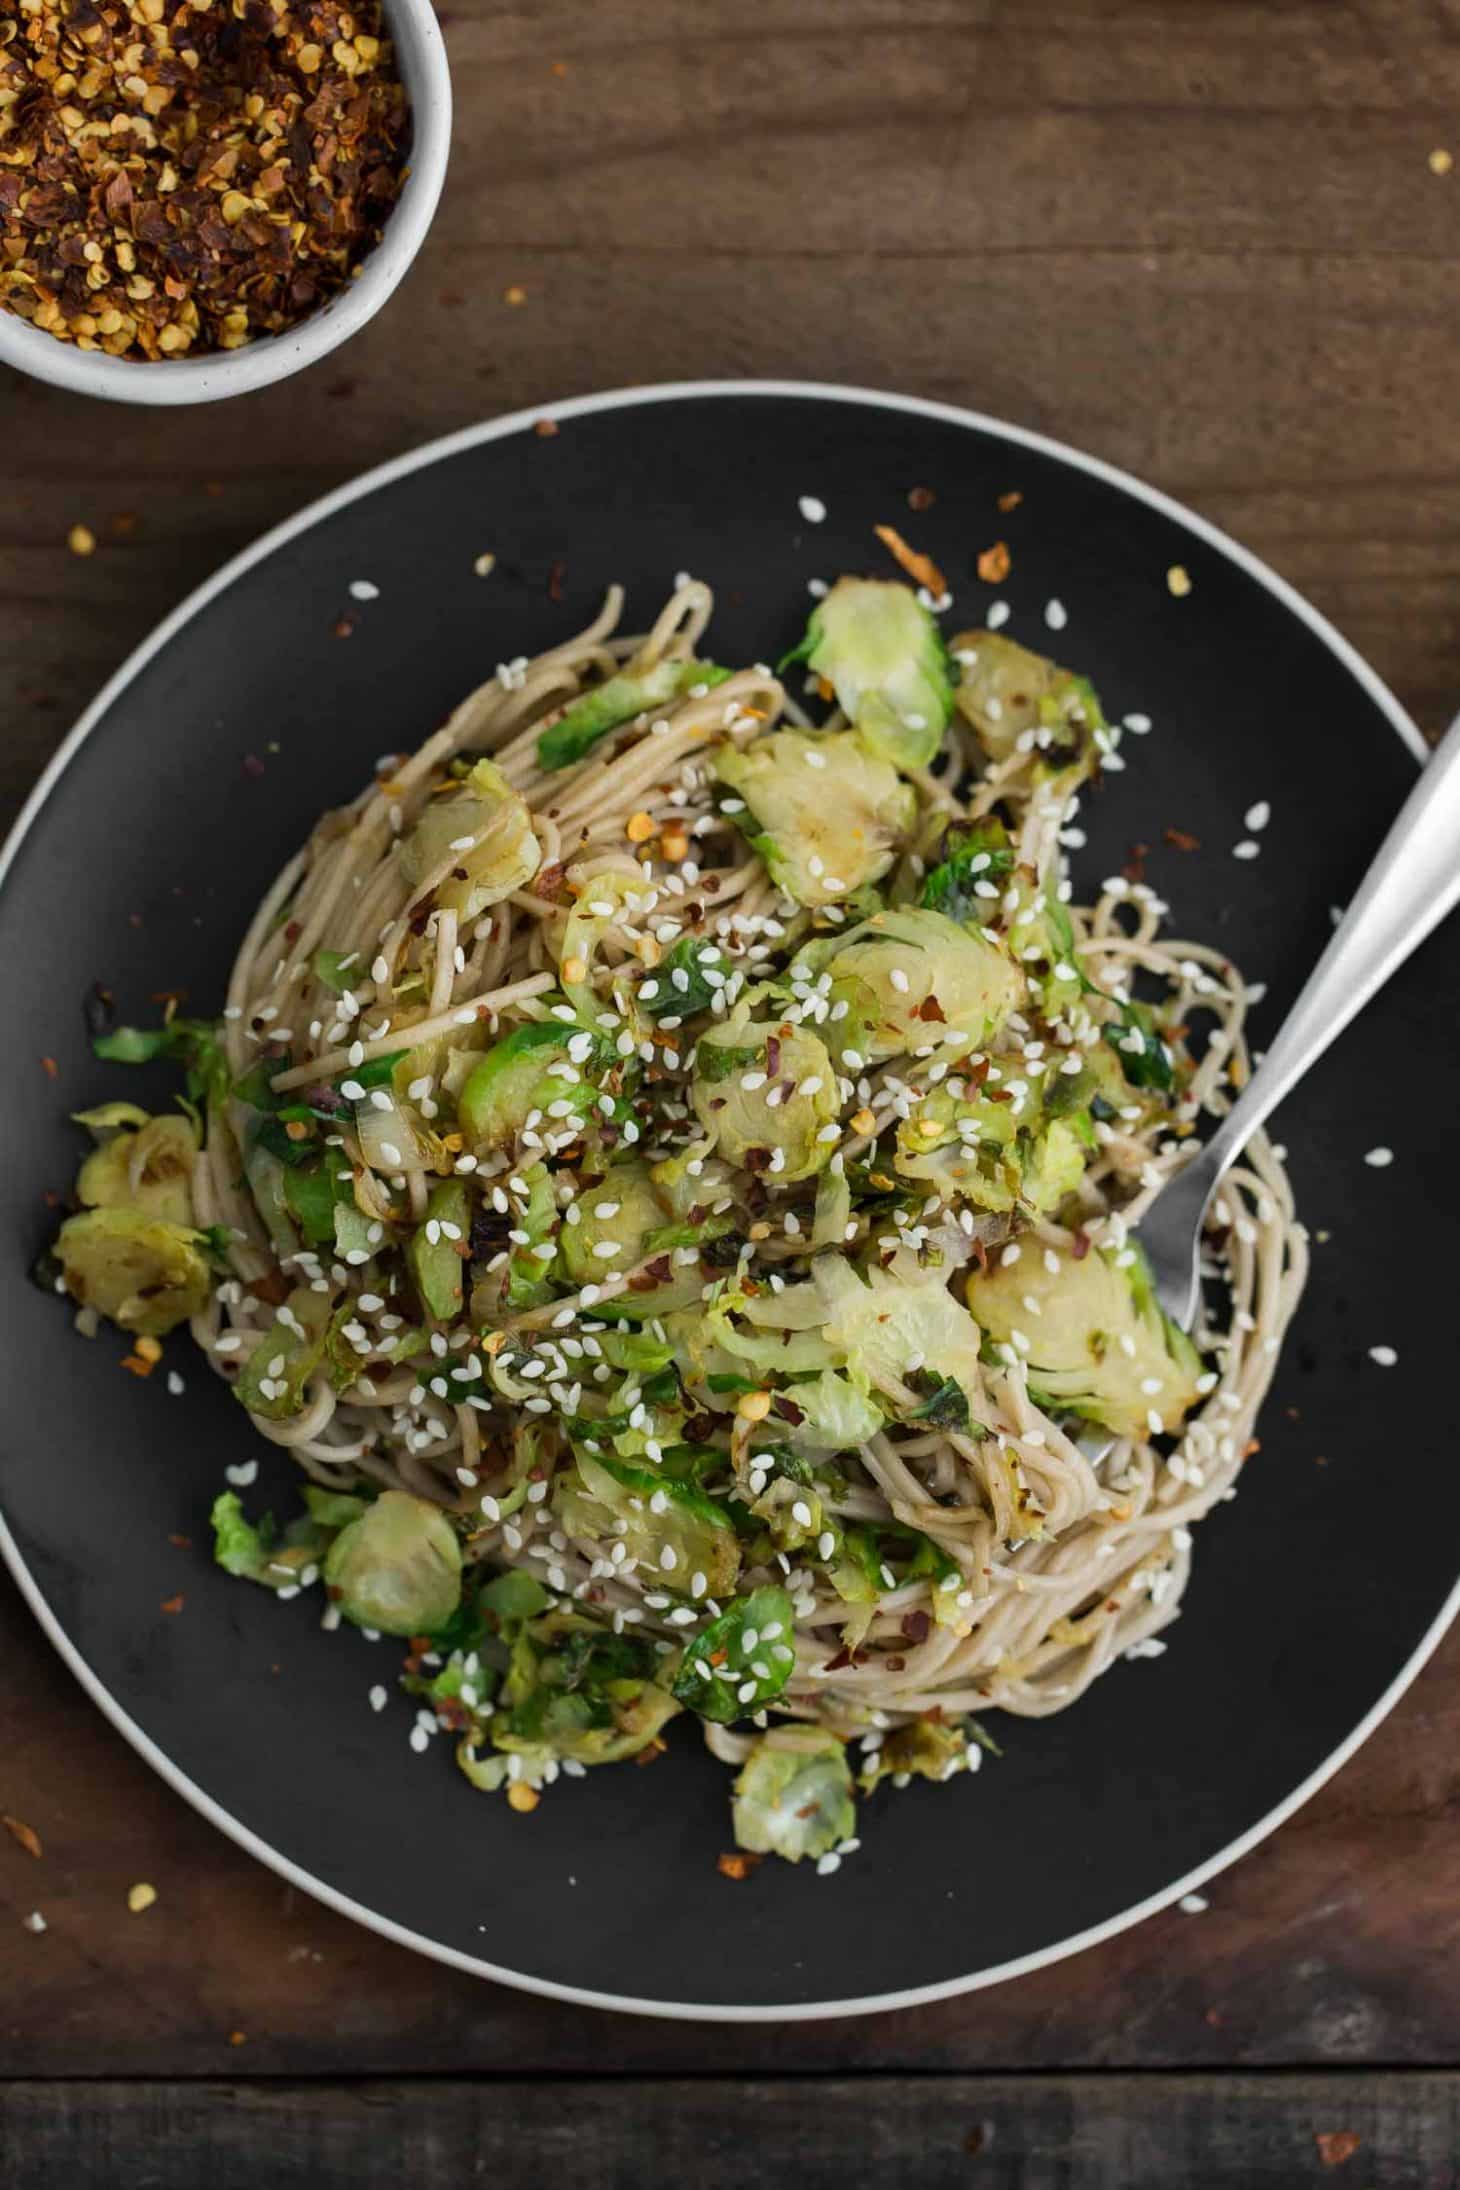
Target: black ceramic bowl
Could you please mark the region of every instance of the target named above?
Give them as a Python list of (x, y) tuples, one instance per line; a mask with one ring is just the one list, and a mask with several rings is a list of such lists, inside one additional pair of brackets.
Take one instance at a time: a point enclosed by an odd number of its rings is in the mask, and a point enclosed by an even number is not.
[[(206, 1515), (226, 1465), (261, 1456), (261, 1493), (283, 1493), (288, 1463), (259, 1447), (228, 1393), (173, 1341), (186, 1392), (124, 1377), (113, 1337), (86, 1344), (26, 1273), (47, 1228), (40, 1190), (69, 1182), (78, 1147), (65, 1113), (118, 1087), (89, 1054), (82, 1005), (99, 978), (134, 1017), (163, 989), (212, 1009), (255, 899), (322, 809), (354, 789), (380, 753), (415, 744), (494, 663), (550, 644), (585, 621), (616, 578), (641, 625), (683, 568), (715, 584), (717, 656), (773, 659), (802, 629), (810, 579), (886, 564), (871, 527), (891, 522), (940, 562), (957, 596), (949, 627), (980, 620), (991, 598), (973, 563), (996, 536), (1012, 547), (1010, 632), (1089, 671), (1113, 714), (1146, 713), (1155, 725), (1085, 808), (1076, 882), (1091, 888), (1140, 842), (1178, 931), (1218, 941), (1268, 990), (1256, 1031), (1273, 1028), (1415, 775), (1419, 737), (1379, 680), (1297, 595), (1208, 526), (1123, 476), (1039, 439), (947, 407), (828, 388), (734, 385), (627, 392), (492, 423), (388, 467), (304, 513), (215, 577), (132, 660), (75, 730), (4, 855), (0, 942), (20, 1048), (58, 1061), (58, 1080), (12, 1059), (0, 1292), (6, 1334), (0, 1487), (8, 1562), (58, 1649), (128, 1739), (197, 1807), (283, 1875), (382, 1932), (482, 1974), (607, 2005), (716, 2017), (841, 2013), (955, 1992), (1055, 1958), (1137, 1919), (1236, 1857), (1312, 1792), (1388, 1709), (1454, 1612), (1460, 1481), (1449, 1448), (1452, 1288), (1433, 1284), (1458, 1198), (1406, 1130), (1417, 1089), (1431, 1118), (1460, 1107), (1460, 1049), (1444, 1011), (1454, 934), (1435, 938), (1322, 1062), (1279, 1120), (1316, 1259), (1239, 1498), (1203, 1525), (1186, 1606), (1160, 1660), (1118, 1666), (1063, 1717), (994, 1723), (1005, 1754), (975, 1777), (876, 1796), (863, 1813), (863, 1848), (830, 1878), (772, 1863), (733, 1886), (714, 1867), (729, 1840), (726, 1775), (685, 1727), (651, 1770), (605, 1770), (555, 1790), (529, 1818), (471, 1792), (440, 1746), (416, 1756), (392, 1645), (319, 1632), (316, 1598), (280, 1605), (209, 1564)], [(1231, 856), (1255, 801), (1272, 805), (1256, 861)], [(1365, 1166), (1375, 1144), (1397, 1148), (1392, 1169)], [(1199, 852), (1169, 846), (1166, 827), (1197, 834)], [(1056, 640), (1044, 620), (1053, 598), (1069, 616)]]

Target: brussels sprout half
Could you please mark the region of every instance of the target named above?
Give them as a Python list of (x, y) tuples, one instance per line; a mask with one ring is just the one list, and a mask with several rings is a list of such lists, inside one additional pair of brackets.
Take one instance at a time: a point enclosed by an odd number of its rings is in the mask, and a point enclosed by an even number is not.
[(1026, 994), (1025, 977), (1004, 948), (978, 932), (969, 932), (939, 912), (910, 906), (876, 913), (823, 955), (822, 970), (831, 974), (833, 1000), (849, 1006), (836, 1031), (843, 1055), (850, 1048), (867, 1063), (933, 1046), (950, 1059), (988, 1045)]
[(486, 759), (476, 762), (458, 790), (430, 799), (411, 831), (401, 839), (397, 854), (405, 880), (414, 893), (433, 875), (440, 875), (430, 895), (434, 908), (456, 910), (465, 923), (531, 881), (541, 863), (541, 852), (527, 805), (495, 763)]
[(784, 1185), (811, 1177), (826, 1165), (836, 1136), (821, 1137), (840, 1115), (838, 1077), (824, 1043), (803, 1027), (754, 1022), (714, 1026), (697, 1045), (691, 1099), (697, 1117), (726, 1161)]
[(811, 616), (803, 643), (788, 660), (803, 659), (811, 672), (832, 684), (841, 709), (863, 734), (872, 750), (898, 767), (925, 770), (936, 755), (953, 711), (953, 686), (948, 655), (937, 622), (908, 586), (895, 582), (844, 577), (838, 580)]
[(103, 1206), (69, 1218), (62, 1227), (55, 1246), (66, 1288), (82, 1306), (92, 1307), (129, 1332), (159, 1337), (203, 1310), (210, 1296), (211, 1274), (202, 1237), (190, 1229), (149, 1216), (145, 1211), (127, 1206)]
[(445, 1513), (430, 1502), (399, 1491), (386, 1490), (336, 1537), (326, 1556), (324, 1573), (328, 1593), (346, 1619), (357, 1625), (398, 1636), (428, 1635), (441, 1628), (456, 1610), (461, 1596), (461, 1550), (457, 1535)]
[(1202, 1362), (1190, 1340), (1160, 1311), (1145, 1264), (1133, 1245), (1116, 1254), (1098, 1248), (1079, 1260), (1029, 1242), (990, 1270), (969, 1275), (966, 1295), (974, 1317), (991, 1340), (1027, 1362), (1028, 1383), (1046, 1405), (1098, 1423), (1120, 1436), (1138, 1438), (1176, 1430), (1197, 1398)]
[(856, 731), (816, 735), (784, 728), (755, 739), (741, 749), (727, 744), (715, 756), (717, 778), (749, 812), (727, 800), (722, 805), (763, 858), (774, 881), (801, 905), (814, 908), (846, 899), (887, 872), (916, 819), (916, 798), (911, 786)]
[(851, 1774), (844, 1744), (837, 1736), (810, 1728), (777, 1728), (756, 1742), (735, 1783), (732, 1812), (735, 1844), (751, 1852), (776, 1854), (793, 1863), (807, 1856), (818, 1858), (854, 1834), (856, 1821)]

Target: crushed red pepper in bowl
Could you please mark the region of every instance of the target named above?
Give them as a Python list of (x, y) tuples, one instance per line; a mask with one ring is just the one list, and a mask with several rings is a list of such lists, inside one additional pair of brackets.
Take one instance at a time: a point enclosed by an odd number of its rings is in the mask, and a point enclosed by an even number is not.
[(0, 23), (0, 305), (63, 342), (129, 359), (153, 361), (241, 347), (257, 336), (283, 333), (344, 287), (379, 238), (401, 190), (411, 141), (410, 107), (374, 0), (22, 0)]

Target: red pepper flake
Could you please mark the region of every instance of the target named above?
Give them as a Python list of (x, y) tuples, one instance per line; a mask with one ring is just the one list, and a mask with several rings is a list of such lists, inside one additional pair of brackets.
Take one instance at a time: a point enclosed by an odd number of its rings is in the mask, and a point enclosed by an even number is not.
[(912, 1643), (919, 1644), (926, 1640), (931, 1630), (931, 1617), (925, 1610), (917, 1609), (904, 1614), (901, 1621), (901, 1631)]
[(184, 1607), (185, 1599), (183, 1593), (179, 1593), (161, 1602), (160, 1609), (163, 1613), (173, 1616), (180, 1614)]
[(885, 525), (878, 525), (873, 528), (876, 536), (907, 574), (933, 594), (940, 597), (949, 591), (944, 573), (931, 558), (913, 549), (895, 528)]
[(1089, 1234), (1082, 1230), (1076, 1230), (1073, 1236), (1071, 1252), (1074, 1260), (1081, 1261), (1086, 1258), (1090, 1250), (1091, 1242)]
[(918, 1019), (927, 1022), (946, 1023), (946, 1015), (935, 997), (931, 995), (920, 1003), (915, 1014)]
[(1340, 2167), (1359, 2150), (1362, 2140), (1356, 2132), (1346, 2130), (1337, 2132), (1315, 2132), (1315, 2141), (1322, 2164), (1327, 2168)]
[(1124, 878), (1131, 883), (1142, 883), (1145, 879), (1145, 864), (1150, 848), (1147, 843), (1137, 842), (1128, 846), (1127, 860), (1121, 871)]
[(292, 326), (347, 285), (392, 213), (410, 154), (411, 116), (377, 0), (298, 0), (286, 10), (247, 0), (190, 9), (158, 0), (31, 0), (0, 10), (0, 105), (11, 125), (0, 183), (0, 304), (61, 342), (146, 362), (194, 352), (229, 351)]
[(566, 561), (562, 558), (555, 558), (550, 567), (547, 588), (549, 599), (555, 603), (561, 604), (565, 599), (564, 583), (567, 569)]
[(1019, 506), (1024, 498), (1022, 490), (1008, 490), (997, 496), (997, 507), (1001, 513), (1010, 513)]
[(564, 902), (570, 895), (566, 882), (564, 865), (560, 862), (554, 862), (542, 868), (535, 879), (533, 893), (545, 902), (554, 904)]
[(1185, 852), (1194, 852), (1200, 849), (1200, 840), (1195, 834), (1167, 825), (1162, 832), (1164, 841), (1173, 848)]
[(169, 1533), (167, 1540), (174, 1547), (184, 1551), (190, 1551), (193, 1547), (193, 1540), (190, 1536), (180, 1533)]
[(43, 1055), (41, 1059), (42, 1068), (53, 1081), (58, 1077), (58, 1067), (55, 1059), (48, 1055)]
[(541, 418), (535, 422), (533, 430), (536, 435), (541, 438), (550, 438), (556, 436), (560, 430), (557, 422), (550, 418)]
[(976, 566), (978, 578), (985, 583), (997, 585), (1007, 579), (1011, 568), (1012, 560), (1009, 547), (1000, 539), (978, 555)]
[(9, 1814), (0, 1813), (0, 1823), (17, 1843), (34, 1858), (39, 1859), (43, 1856), (42, 1841), (32, 1826)]
[(234, 2029), (227, 2034), (227, 2043), (233, 2047), (239, 2047), (247, 2043), (247, 2035), (242, 2029)]
[(743, 1882), (762, 1859), (759, 1855), (741, 1851), (722, 1853), (717, 1859), (717, 1869), (721, 1875), (735, 1882)]
[(933, 507), (936, 500), (935, 491), (926, 486), (915, 486), (908, 491), (907, 500), (909, 508), (920, 515)]
[(355, 627), (353, 620), (346, 616), (341, 616), (334, 624), (332, 628), (332, 636), (341, 640), (348, 639), (353, 635)]

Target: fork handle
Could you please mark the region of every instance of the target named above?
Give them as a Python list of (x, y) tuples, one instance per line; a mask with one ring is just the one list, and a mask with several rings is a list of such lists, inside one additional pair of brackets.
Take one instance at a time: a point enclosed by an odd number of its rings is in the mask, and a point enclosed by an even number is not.
[(1213, 1186), (1240, 1154), (1253, 1133), (1382, 986), (1460, 899), (1460, 719), (1458, 715), (1420, 774), (1334, 934), (1249, 1083), (1206, 1148), (1201, 1166)]

